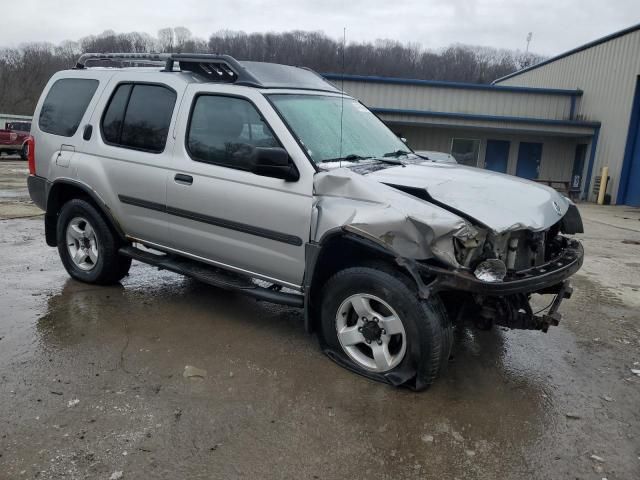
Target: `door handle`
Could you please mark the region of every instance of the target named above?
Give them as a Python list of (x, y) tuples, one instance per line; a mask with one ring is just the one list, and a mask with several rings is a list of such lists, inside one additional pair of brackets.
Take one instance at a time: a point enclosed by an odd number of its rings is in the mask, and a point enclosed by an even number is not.
[(181, 184), (187, 185), (191, 185), (193, 182), (193, 177), (189, 175), (183, 174), (176, 174), (174, 177), (175, 182)]
[(83, 138), (85, 141), (89, 141), (91, 139), (92, 133), (93, 130), (92, 125), (86, 125), (83, 132)]

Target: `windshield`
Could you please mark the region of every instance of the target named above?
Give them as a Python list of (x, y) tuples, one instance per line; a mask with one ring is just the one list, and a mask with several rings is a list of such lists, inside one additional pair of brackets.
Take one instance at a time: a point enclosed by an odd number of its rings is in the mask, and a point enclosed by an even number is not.
[[(337, 96), (294, 94), (271, 94), (269, 98), (306, 149), (312, 160), (317, 163), (343, 160), (354, 161), (370, 158), (395, 157), (411, 153), (407, 146), (372, 113), (356, 100)], [(341, 123), (341, 108), (344, 109)]]

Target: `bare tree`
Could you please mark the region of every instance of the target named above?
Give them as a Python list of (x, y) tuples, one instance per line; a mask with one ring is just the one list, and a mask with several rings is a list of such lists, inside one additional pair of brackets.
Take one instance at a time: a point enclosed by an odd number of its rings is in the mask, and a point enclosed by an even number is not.
[[(307, 31), (294, 31), (279, 33), (250, 33), (231, 31), (222, 31), (212, 34), (207, 41), (193, 36), (185, 26), (158, 30), (157, 38), (141, 32), (117, 33), (111, 30), (82, 38), (76, 42), (65, 42), (59, 45), (35, 43), (12, 49), (0, 49), (0, 112), (31, 114), (44, 85), (54, 72), (73, 66), (78, 56), (85, 52), (151, 52), (155, 51), (209, 53), (227, 53), (241, 60), (267, 61), (309, 67), (319, 72), (338, 73), (343, 71), (343, 42), (331, 38), (321, 32)], [(531, 53), (457, 44), (438, 50), (426, 49), (415, 43), (402, 43), (393, 40), (384, 39), (373, 42), (348, 43), (344, 49), (344, 73), (352, 74), (389, 76), (480, 83), (487, 83), (497, 78), (540, 61), (544, 58)], [(107, 66), (113, 63), (103, 62)]]
[(163, 52), (170, 52), (170, 53), (174, 51), (174, 32), (172, 28), (168, 27), (167, 28), (163, 28), (158, 31), (158, 40), (159, 50)]
[(174, 31), (175, 47), (175, 52), (179, 52), (178, 53), (186, 51), (185, 47), (186, 47), (188, 43), (191, 39), (192, 35), (190, 30), (184, 27), (176, 27), (172, 30)]

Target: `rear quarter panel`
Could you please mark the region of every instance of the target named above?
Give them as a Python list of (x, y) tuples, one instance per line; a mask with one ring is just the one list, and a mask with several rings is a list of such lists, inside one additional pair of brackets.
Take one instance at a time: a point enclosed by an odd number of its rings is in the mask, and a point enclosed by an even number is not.
[[(77, 179), (77, 169), (71, 161), (71, 150), (78, 149), (81, 145), (84, 126), (88, 123), (103, 92), (113, 73), (103, 70), (66, 70), (54, 74), (48, 82), (43, 91), (36, 106), (30, 132), (35, 141), (35, 165), (36, 175), (47, 178), (50, 182), (60, 178)], [(70, 137), (56, 135), (42, 131), (39, 125), (39, 119), (44, 101), (53, 84), (57, 81), (65, 78), (81, 78), (97, 80), (99, 84), (85, 112), (76, 132)], [(56, 161), (63, 145), (67, 145), (67, 151), (63, 153), (66, 157), (60, 166)], [(69, 166), (64, 166), (65, 162)]]

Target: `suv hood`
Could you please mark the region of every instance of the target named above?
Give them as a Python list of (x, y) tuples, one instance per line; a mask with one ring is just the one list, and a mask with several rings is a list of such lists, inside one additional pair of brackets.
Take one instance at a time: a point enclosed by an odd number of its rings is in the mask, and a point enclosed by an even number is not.
[(428, 162), (387, 168), (366, 174), (366, 177), (391, 186), (395, 186), (404, 191), (410, 193), (410, 189), (426, 190), (431, 202), (446, 209), (473, 219), (496, 233), (524, 229), (535, 231), (545, 230), (559, 221), (569, 209), (570, 201), (550, 187), (509, 175), (466, 166)]

